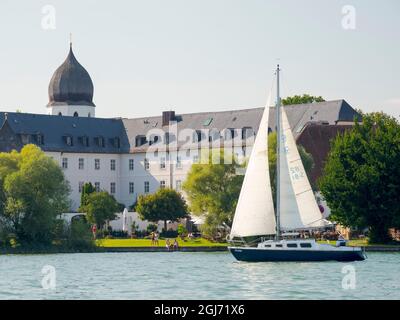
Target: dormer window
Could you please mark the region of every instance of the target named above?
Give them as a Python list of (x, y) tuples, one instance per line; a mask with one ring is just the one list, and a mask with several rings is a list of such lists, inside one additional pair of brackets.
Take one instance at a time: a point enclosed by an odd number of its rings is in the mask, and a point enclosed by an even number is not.
[(231, 128), (226, 128), (228, 129), (225, 129), (224, 139), (227, 140), (233, 139), (235, 136), (235, 129)]
[(165, 144), (169, 144), (175, 140), (175, 135), (169, 132), (166, 132), (165, 135)]
[(209, 136), (209, 142), (216, 141), (220, 138), (220, 134), (218, 130), (214, 129), (212, 129), (211, 131), (210, 129)]
[(139, 147), (145, 144), (146, 142), (146, 136), (142, 135), (138, 135), (137, 137), (136, 135), (135, 142), (135, 146), (138, 147)]
[(100, 136), (96, 138), (97, 142), (97, 145), (100, 147), (105, 147), (105, 139), (102, 137)]
[(116, 148), (120, 148), (120, 138), (119, 137), (115, 137), (114, 140), (114, 147)]
[(253, 136), (254, 136), (254, 132), (252, 128), (250, 127), (245, 127), (243, 128), (242, 129), (242, 139), (245, 140)]
[(65, 143), (69, 146), (73, 146), (73, 137), (71, 136), (64, 136)]
[(150, 138), (149, 145), (155, 144), (159, 142), (160, 138), (160, 136), (156, 135), (152, 135)]
[(86, 146), (87, 148), (89, 145), (89, 137), (85, 136), (84, 136), (80, 138), (82, 145)]
[(41, 134), (37, 134), (36, 137), (36, 141), (37, 145), (43, 145), (44, 143), (44, 136)]
[(200, 142), (202, 140), (203, 136), (202, 131), (200, 130), (195, 130), (195, 132), (193, 132), (193, 142)]
[(22, 134), (20, 135), (22, 143), (25, 144), (29, 144), (31, 139), (31, 136), (28, 134)]

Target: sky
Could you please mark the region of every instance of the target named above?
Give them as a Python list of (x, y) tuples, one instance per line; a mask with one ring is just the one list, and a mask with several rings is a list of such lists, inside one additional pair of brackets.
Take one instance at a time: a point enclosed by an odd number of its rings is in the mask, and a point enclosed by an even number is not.
[(272, 84), (275, 65), (279, 62), (282, 69), (282, 96), (307, 93), (322, 96), (327, 100), (345, 99), (354, 107), (367, 111), (384, 111), (400, 119), (400, 0), (324, 0), (97, 0), (45, 0), (0, 0), (0, 110), (47, 114), (48, 85), (54, 71), (67, 57), (71, 32), (74, 52), (78, 60), (90, 73), (95, 89), (96, 117), (141, 117), (161, 114), (164, 110), (174, 110), (178, 113), (205, 112), (264, 106)]

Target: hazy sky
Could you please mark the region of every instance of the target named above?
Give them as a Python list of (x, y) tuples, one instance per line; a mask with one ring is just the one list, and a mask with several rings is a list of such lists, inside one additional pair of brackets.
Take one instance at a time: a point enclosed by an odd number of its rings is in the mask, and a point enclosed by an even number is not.
[[(345, 99), (353, 106), (367, 111), (382, 110), (400, 117), (400, 0), (371, 1), (367, 0), (177, 0), (71, 1), (0, 0), (0, 110), (46, 113), (48, 83), (54, 71), (66, 59), (69, 43), (69, 33), (73, 33), (73, 44), (76, 57), (91, 75), (95, 88), (94, 100), (98, 117), (134, 117), (160, 114), (164, 110), (174, 110), (181, 113), (258, 107), (264, 105), (272, 81), (273, 70), (278, 58), (283, 70), (282, 83), (284, 96), (305, 93), (321, 95), (328, 100)], [(343, 5), (353, 5), (356, 14), (355, 29), (343, 29)], [(43, 29), (42, 22), (45, 15), (41, 11), (47, 4), (55, 8), (55, 29)]]

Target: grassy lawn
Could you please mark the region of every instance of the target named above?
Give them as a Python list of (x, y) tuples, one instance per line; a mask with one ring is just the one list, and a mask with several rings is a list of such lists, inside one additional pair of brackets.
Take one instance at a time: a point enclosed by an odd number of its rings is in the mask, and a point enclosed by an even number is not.
[[(368, 239), (364, 239), (362, 240), (349, 240), (348, 243), (349, 246), (361, 246), (365, 247), (372, 246), (389, 247), (395, 246), (393, 245), (388, 245), (374, 244), (370, 244), (368, 243)], [(336, 245), (336, 241), (317, 241), (320, 243), (328, 243), (332, 245)]]
[[(362, 240), (351, 240), (347, 242), (347, 245), (350, 246), (369, 246), (367, 238)], [(329, 241), (325, 240), (321, 240), (317, 242), (323, 244), (329, 244), (335, 246), (336, 244), (336, 240), (331, 240)]]
[[(96, 241), (97, 246), (104, 247), (151, 247), (151, 239), (102, 239)], [(179, 247), (195, 247), (204, 246), (208, 247), (217, 246), (227, 246), (227, 243), (216, 243), (202, 238), (200, 239), (195, 239), (191, 240), (185, 239), (185, 242), (178, 238)], [(159, 240), (159, 246), (165, 246), (165, 240)], [(172, 242), (173, 244), (173, 239)]]

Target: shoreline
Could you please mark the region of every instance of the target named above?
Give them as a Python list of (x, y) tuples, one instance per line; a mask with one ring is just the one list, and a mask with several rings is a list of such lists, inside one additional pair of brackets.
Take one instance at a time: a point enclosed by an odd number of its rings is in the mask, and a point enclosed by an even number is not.
[(167, 250), (167, 248), (162, 246), (158, 247), (147, 247), (143, 246), (141, 247), (100, 247), (101, 252), (167, 252), (223, 252), (229, 251), (227, 246), (195, 246), (181, 247), (177, 250)]
[[(65, 249), (55, 248), (39, 250), (35, 250), (23, 248), (8, 249), (0, 248), (0, 255), (14, 255), (33, 254), (31, 255), (40, 254), (63, 254), (86, 253), (125, 253), (129, 252), (133, 253), (136, 252), (140, 253), (163, 252), (167, 253), (170, 252), (228, 252), (228, 246), (195, 246), (181, 247), (177, 250), (168, 251), (164, 246), (154, 247), (140, 246), (142, 247), (96, 247), (91, 250), (81, 250)], [(361, 246), (367, 252), (400, 252), (400, 246), (370, 245), (372, 246)]]
[[(172, 252), (176, 251), (185, 252), (228, 252), (228, 246), (216, 246), (214, 247), (182, 247), (177, 250), (169, 251), (164, 247), (103, 247), (102, 250), (104, 252)], [(376, 246), (361, 246), (367, 252), (400, 252), (400, 246), (383, 246), (385, 245), (380, 246), (374, 245)]]

